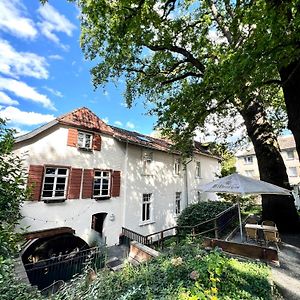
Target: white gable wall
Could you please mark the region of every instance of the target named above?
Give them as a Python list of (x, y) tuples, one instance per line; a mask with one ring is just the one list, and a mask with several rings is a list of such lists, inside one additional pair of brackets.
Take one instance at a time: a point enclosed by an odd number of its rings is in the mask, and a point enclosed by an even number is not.
[[(176, 225), (175, 204), (175, 192), (182, 192), (181, 211), (186, 205), (186, 188), (185, 173), (182, 168), (180, 175), (174, 175), (174, 159), (179, 156), (164, 152), (152, 150), (118, 141), (112, 137), (102, 135), (101, 151), (86, 152), (67, 146), (68, 128), (60, 125), (49, 129), (28, 141), (21, 142), (16, 145), (15, 153), (20, 154), (26, 152), (25, 164), (27, 168), (31, 165), (51, 165), (90, 169), (111, 169), (121, 171), (121, 188), (120, 197), (111, 198), (107, 200), (97, 201), (93, 199), (84, 199), (66, 200), (61, 203), (45, 203), (41, 201), (31, 201), (25, 202), (21, 210), (23, 217), (20, 226), (25, 227), (30, 226), (27, 230), (32, 231), (64, 226), (72, 227), (78, 236), (91, 244), (97, 235), (91, 228), (92, 215), (97, 213), (104, 212), (108, 214), (104, 222), (103, 231), (107, 244), (110, 245), (118, 243), (122, 226), (145, 235)], [(188, 199), (190, 204), (195, 201), (199, 185), (213, 180), (218, 168), (218, 160), (202, 155), (197, 155), (187, 166)], [(141, 224), (142, 197), (143, 193), (153, 193), (152, 209), (153, 217), (151, 224)], [(152, 152), (153, 156), (149, 173), (145, 174), (143, 164), (143, 152)], [(200, 159), (201, 165), (201, 178), (195, 178), (196, 164)], [(204, 195), (205, 200), (208, 195)]]

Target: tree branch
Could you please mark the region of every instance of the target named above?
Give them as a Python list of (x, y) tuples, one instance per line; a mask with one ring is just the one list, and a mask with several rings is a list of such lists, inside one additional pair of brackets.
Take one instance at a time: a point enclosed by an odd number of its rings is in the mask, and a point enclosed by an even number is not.
[(168, 80), (166, 80), (162, 82), (161, 81), (161, 85), (166, 85), (180, 80), (184, 79), (188, 77), (193, 77), (202, 78), (202, 74), (200, 74), (193, 72), (187, 72), (185, 73), (180, 75), (172, 78)]
[(149, 45), (145, 44), (143, 45), (153, 51), (169, 51), (173, 52), (178, 53), (184, 56), (188, 62), (189, 62), (195, 67), (202, 73), (204, 73), (205, 69), (205, 67), (198, 59), (194, 57), (192, 53), (191, 53), (185, 49), (178, 46), (170, 45), (166, 46), (162, 45)]

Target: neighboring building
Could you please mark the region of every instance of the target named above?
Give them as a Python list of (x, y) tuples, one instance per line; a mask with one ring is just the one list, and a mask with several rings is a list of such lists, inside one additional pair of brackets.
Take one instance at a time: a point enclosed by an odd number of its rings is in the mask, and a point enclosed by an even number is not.
[[(24, 163), (29, 173), (28, 184), (32, 190), (30, 201), (26, 201), (21, 210), (23, 217), (20, 226), (31, 231), (67, 226), (73, 228), (80, 237), (90, 244), (105, 241), (109, 246), (118, 243), (122, 226), (145, 235), (176, 225), (176, 217), (188, 204), (201, 200), (206, 200), (208, 195), (199, 192), (199, 186), (213, 180), (219, 168), (219, 159), (208, 152), (201, 144), (196, 142), (193, 156), (184, 166), (179, 152), (172, 151), (170, 142), (107, 125), (87, 108), (81, 108), (57, 118), (49, 123), (29, 133), (17, 138), (14, 152), (19, 155), (24, 155)], [(216, 195), (211, 194), (209, 199), (215, 199)]]
[[(279, 136), (278, 139), (279, 146), (281, 150), (281, 154), (285, 164), (290, 183), (293, 188), (293, 193), (295, 197), (297, 206), (300, 207), (299, 191), (300, 177), (300, 165), (295, 143), (293, 136)], [(253, 147), (249, 147), (249, 148), (236, 154), (236, 168), (239, 173), (246, 176), (254, 178), (259, 179), (259, 172), (257, 160)]]

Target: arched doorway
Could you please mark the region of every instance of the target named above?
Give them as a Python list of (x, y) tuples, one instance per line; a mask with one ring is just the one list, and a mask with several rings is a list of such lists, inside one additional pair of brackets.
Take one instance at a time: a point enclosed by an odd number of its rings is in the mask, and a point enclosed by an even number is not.
[(99, 213), (92, 215), (92, 217), (91, 228), (96, 231), (99, 235), (101, 238), (103, 235), (103, 229), (104, 221), (107, 215), (107, 213)]

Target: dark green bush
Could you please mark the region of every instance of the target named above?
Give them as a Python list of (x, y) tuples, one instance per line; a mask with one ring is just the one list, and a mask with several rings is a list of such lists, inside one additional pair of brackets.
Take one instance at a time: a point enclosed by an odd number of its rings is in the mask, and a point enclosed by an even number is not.
[[(191, 205), (184, 209), (178, 218), (177, 222), (178, 226), (194, 226), (208, 220), (213, 218), (223, 211), (232, 206), (232, 203), (228, 202), (220, 201), (209, 201), (207, 202), (201, 202)], [(208, 230), (214, 227), (214, 223), (212, 222), (197, 228), (197, 232)], [(180, 233), (183, 234), (189, 233), (192, 231), (189, 229), (180, 230)]]

